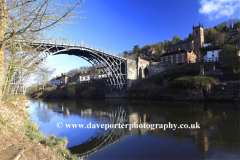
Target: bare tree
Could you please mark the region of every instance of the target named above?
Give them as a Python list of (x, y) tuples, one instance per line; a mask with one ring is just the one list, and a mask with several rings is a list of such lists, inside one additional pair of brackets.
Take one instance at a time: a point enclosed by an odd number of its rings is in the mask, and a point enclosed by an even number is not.
[[(30, 44), (40, 40), (42, 41), (46, 40), (50, 40), (45, 31), (49, 31), (51, 30), (58, 29), (59, 25), (70, 24), (75, 24), (72, 20), (74, 18), (83, 18), (77, 16), (80, 12), (72, 11), (84, 0), (80, 0), (75, 3), (61, 3), (57, 0), (0, 0), (0, 64), (0, 102), (2, 99), (3, 95), (6, 90), (7, 86), (3, 84), (8, 84), (11, 79), (11, 74), (14, 69), (18, 68), (24, 68), (22, 60), (27, 57), (28, 59), (30, 58), (34, 59), (36, 55), (30, 55), (29, 52), (23, 51), (15, 50), (19, 43), (23, 43)], [(9, 56), (6, 58), (6, 48), (10, 44), (13, 46), (9, 53)], [(21, 60), (21, 63), (16, 67), (16, 59)], [(5, 59), (9, 60), (8, 67), (5, 66)], [(31, 65), (27, 64), (28, 68)], [(4, 82), (7, 80), (7, 83)], [(28, 53), (28, 55), (24, 54)], [(6, 77), (7, 72), (7, 79)]]
[(41, 67), (38, 67), (35, 71), (34, 75), (35, 81), (36, 82), (40, 85), (41, 85), (41, 86), (43, 90), (45, 89), (45, 85), (47, 85), (47, 83), (49, 80), (49, 76), (53, 74), (55, 71), (55, 69), (51, 69), (48, 67), (44, 66), (44, 64), (41, 64)]

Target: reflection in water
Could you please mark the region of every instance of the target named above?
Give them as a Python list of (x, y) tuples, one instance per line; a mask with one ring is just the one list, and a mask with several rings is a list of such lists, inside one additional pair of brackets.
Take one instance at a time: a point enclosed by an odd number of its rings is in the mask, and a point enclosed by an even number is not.
[[(68, 147), (73, 154), (77, 154), (78, 156), (92, 159), (97, 158), (103, 159), (107, 158), (130, 159), (134, 158), (149, 159), (163, 159), (167, 158), (178, 159), (192, 158), (203, 159), (208, 159), (224, 157), (239, 158), (239, 111), (234, 110), (238, 104), (224, 103), (211, 103), (207, 104), (202, 103), (168, 102), (138, 102), (124, 101), (120, 102), (114, 101), (84, 101), (68, 100), (66, 101), (56, 100), (40, 102), (35, 106), (30, 107), (39, 111), (34, 121), (40, 124), (40, 129), (45, 135), (54, 134), (60, 137), (65, 135), (69, 140)], [(100, 128), (90, 129), (70, 129), (60, 130), (56, 129), (49, 133), (49, 128), (54, 128), (58, 121), (71, 124), (75, 123), (88, 125), (90, 121), (93, 124), (167, 124), (170, 122), (173, 124), (192, 124), (196, 122), (200, 124), (201, 129), (178, 129), (174, 130), (170, 129), (165, 130), (161, 129), (155, 129), (155, 130), (140, 128), (130, 130), (126, 128), (116, 128), (105, 130)], [(170, 151), (176, 154), (168, 154)]]

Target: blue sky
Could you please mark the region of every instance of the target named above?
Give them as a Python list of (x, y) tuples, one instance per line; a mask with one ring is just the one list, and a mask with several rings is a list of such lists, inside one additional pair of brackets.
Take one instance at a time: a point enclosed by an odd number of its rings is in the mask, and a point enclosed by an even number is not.
[[(203, 23), (204, 29), (214, 26), (233, 17), (240, 19), (240, 0), (85, 0), (85, 2), (80, 4), (82, 6), (76, 9), (79, 11), (87, 11), (80, 14), (86, 18), (74, 20), (79, 24), (61, 26), (59, 27), (65, 31), (57, 34), (58, 37), (72, 38), (80, 40), (82, 39), (86, 41), (112, 49), (121, 53), (126, 50), (132, 50), (135, 45), (142, 47), (148, 44), (162, 42), (167, 39), (172, 40), (173, 35), (179, 35), (183, 39), (189, 35), (192, 31), (193, 23), (198, 25), (199, 21)], [(91, 66), (88, 62), (75, 56), (61, 55), (49, 57), (46, 62), (46, 65), (52, 68), (56, 68), (56, 71), (54, 75), (60, 75), (61, 72), (67, 72), (72, 69), (83, 66)], [(76, 41), (77, 45), (80, 41)]]

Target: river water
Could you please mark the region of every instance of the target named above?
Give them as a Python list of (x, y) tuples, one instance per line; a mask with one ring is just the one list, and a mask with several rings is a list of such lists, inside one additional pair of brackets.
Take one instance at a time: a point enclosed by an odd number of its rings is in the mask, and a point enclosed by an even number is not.
[[(208, 103), (186, 102), (173, 102), (167, 101), (163, 102), (143, 101), (112, 100), (100, 101), (56, 99), (52, 100), (36, 101), (30, 100), (30, 109), (29, 107), (30, 118), (39, 125), (41, 131), (45, 136), (52, 135), (59, 137), (67, 137), (68, 141), (67, 147), (72, 154), (76, 154), (84, 159), (240, 159), (240, 136), (239, 103), (224, 103), (214, 102)], [(130, 130), (129, 126), (126, 128), (110, 128), (106, 130), (100, 126), (103, 124), (119, 124), (120, 127), (124, 124), (134, 124), (139, 127)], [(149, 127), (154, 124), (162, 124), (166, 128), (159, 128)], [(177, 128), (182, 124), (189, 124), (187, 128)], [(178, 127), (174, 129), (172, 124), (176, 124)], [(75, 123), (78, 128), (73, 128)], [(195, 127), (190, 125), (195, 123)]]

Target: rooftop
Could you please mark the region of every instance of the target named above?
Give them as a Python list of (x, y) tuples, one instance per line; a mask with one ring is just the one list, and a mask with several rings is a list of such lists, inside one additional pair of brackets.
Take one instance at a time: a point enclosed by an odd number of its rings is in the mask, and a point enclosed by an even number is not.
[(192, 52), (188, 50), (183, 49), (185, 50), (179, 50), (171, 52), (168, 52), (160, 56), (161, 57), (162, 57), (170, 55), (179, 54), (179, 53)]
[(214, 46), (214, 47), (208, 50), (209, 51), (218, 50), (222, 49), (218, 46)]
[(183, 41), (176, 43), (171, 46), (174, 46), (179, 45), (191, 42), (192, 41), (194, 40), (192, 39), (184, 41)]

